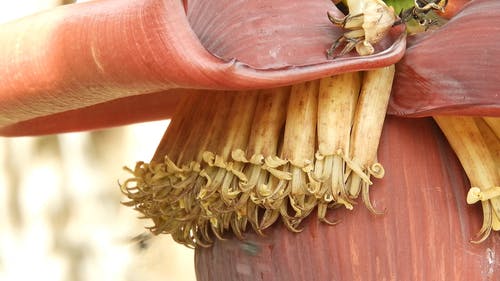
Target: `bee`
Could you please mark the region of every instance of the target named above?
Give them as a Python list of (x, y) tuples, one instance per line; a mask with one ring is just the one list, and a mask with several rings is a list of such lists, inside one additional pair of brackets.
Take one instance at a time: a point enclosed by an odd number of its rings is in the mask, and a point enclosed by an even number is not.
[(412, 19), (416, 20), (418, 23), (426, 28), (426, 30), (433, 25), (438, 24), (437, 20), (429, 16), (428, 13), (431, 11), (437, 11), (444, 12), (447, 4), (448, 0), (414, 0), (414, 6), (410, 8), (400, 11), (399, 17), (402, 23), (405, 23)]

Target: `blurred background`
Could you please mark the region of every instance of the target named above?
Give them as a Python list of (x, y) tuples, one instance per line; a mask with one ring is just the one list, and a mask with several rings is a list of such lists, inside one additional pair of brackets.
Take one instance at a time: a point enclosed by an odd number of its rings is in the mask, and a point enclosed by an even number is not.
[[(123, 171), (122, 166), (133, 167), (138, 160), (150, 160), (167, 126), (169, 121), (160, 121), (98, 131), (34, 137), (12, 138), (0, 138), (0, 280), (40, 280), (63, 281), (107, 280), (114, 281), (156, 280), (195, 281), (193, 250), (177, 244), (167, 235), (155, 237), (142, 243), (132, 241), (135, 236), (145, 233), (144, 227), (150, 222), (137, 219), (140, 214), (119, 203), (125, 199), (120, 192), (117, 181), (126, 179), (129, 175)], [(51, 0), (0, 0), (0, 23), (73, 1)]]

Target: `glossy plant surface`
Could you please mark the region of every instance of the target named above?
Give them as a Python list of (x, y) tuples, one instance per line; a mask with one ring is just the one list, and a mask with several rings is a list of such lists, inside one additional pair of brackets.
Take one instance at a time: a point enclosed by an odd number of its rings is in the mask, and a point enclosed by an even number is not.
[(372, 199), (376, 208), (386, 211), (383, 215), (374, 215), (360, 205), (352, 211), (341, 209), (330, 212), (328, 218), (342, 220), (338, 225), (326, 226), (313, 218), (304, 223), (304, 230), (298, 234), (290, 233), (281, 223), (272, 227), (261, 237), (253, 233), (248, 233), (245, 242), (229, 237), (224, 241), (217, 241), (213, 247), (196, 249), (196, 264), (198, 280), (415, 280), (495, 280), (500, 268), (499, 237), (496, 232), (483, 244), (474, 244), (469, 241), (481, 227), (481, 210), (476, 206), (467, 206), (465, 202), (467, 181), (459, 163), (437, 126), (431, 119), (412, 120), (389, 117), (386, 121), (379, 150), (379, 161), (384, 164), (387, 172), (384, 179), (375, 181), (372, 187)]

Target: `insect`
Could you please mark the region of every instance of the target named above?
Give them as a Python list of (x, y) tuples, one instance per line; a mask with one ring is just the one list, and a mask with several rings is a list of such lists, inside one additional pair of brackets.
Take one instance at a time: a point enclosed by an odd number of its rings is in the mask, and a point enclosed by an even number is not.
[(407, 22), (412, 19), (416, 20), (419, 24), (426, 27), (426, 29), (433, 25), (437, 23), (435, 19), (430, 18), (428, 15), (429, 11), (433, 10), (437, 10), (444, 13), (448, 0), (415, 0), (414, 3), (415, 3), (413, 7), (401, 11), (399, 15), (402, 23)]
[(151, 241), (150, 241), (153, 237), (154, 236), (150, 233), (142, 233), (138, 235), (137, 235), (130, 239), (130, 242), (134, 243), (138, 248), (140, 250), (146, 250), (150, 245)]

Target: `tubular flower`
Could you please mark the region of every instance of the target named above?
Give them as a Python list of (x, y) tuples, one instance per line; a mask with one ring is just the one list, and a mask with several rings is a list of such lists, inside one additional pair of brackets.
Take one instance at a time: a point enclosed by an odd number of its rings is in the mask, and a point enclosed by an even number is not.
[[(281, 251), (290, 250), (285, 237), (274, 222), (280, 220), (299, 237), (316, 238), (316, 223), (309, 229), (302, 223), (312, 214), (322, 222), (336, 224), (327, 211), (337, 207), (339, 215), (349, 213), (349, 219), (326, 232), (342, 229), (339, 247), (359, 248), (357, 243), (373, 242), (374, 251), (395, 262), (394, 247), (407, 248), (408, 237), (389, 225), (385, 216), (367, 217), (355, 208), (359, 195), (370, 211), (378, 214), (380, 206), (388, 209), (387, 218), (407, 229), (401, 231), (411, 236), (422, 230), (425, 238), (442, 240), (445, 235), (449, 243), (425, 246), (425, 252), (456, 250), (453, 245), (462, 244), (476, 225), (466, 209), (453, 205), (454, 200), (466, 202), (465, 193), (454, 189), (466, 186), (463, 172), (431, 120), (403, 120), (399, 117), (435, 117), (461, 162), (472, 184), (467, 203), (482, 202), (484, 220), (480, 240), (499, 228), (498, 199), (498, 121), (500, 116), (499, 85), (494, 69), (500, 65), (497, 42), (491, 39), (500, 34), (499, 2), (492, 0), (473, 0), (437, 30), (413, 36), (406, 42), (404, 24), (388, 24), (380, 31), (376, 18), (397, 22), (394, 11), (378, 0), (365, 0), (353, 10), (366, 16), (344, 15), (329, 1), (249, 1), (206, 1), (102, 0), (59, 8), (0, 26), (0, 75), (7, 78), (0, 81), (0, 134), (8, 136), (41, 134), (90, 129), (163, 118), (173, 118), (151, 162), (138, 162), (130, 171), (133, 177), (121, 183), (121, 189), (129, 200), (125, 202), (153, 221), (152, 233), (169, 233), (179, 242), (192, 247), (215, 245), (205, 251), (197, 250), (197, 264), (200, 269), (213, 262), (212, 254), (238, 255), (233, 246), (216, 241), (234, 235), (239, 239), (255, 237), (246, 229), (250, 227), (258, 233), (271, 235), (272, 245)], [(466, 138), (459, 142), (466, 124), (482, 136), (477, 152), (463, 153), (472, 141)], [(355, 239), (349, 234), (373, 229), (387, 234), (388, 249), (379, 248), (380, 240), (368, 241), (359, 232)], [(451, 263), (465, 264), (473, 258), (467, 254), (496, 248), (487, 242), (469, 250)], [(327, 50), (336, 39), (346, 45), (334, 59), (327, 57)], [(386, 196), (370, 196), (373, 183), (391, 189)], [(440, 221), (452, 208), (457, 214), (444, 218), (452, 222), (444, 231)], [(410, 270), (398, 279), (427, 279)], [(394, 276), (393, 263), (388, 262), (385, 273), (377, 273), (379, 277)], [(415, 138), (422, 138), (422, 144), (430, 145), (428, 157), (421, 151)], [(429, 222), (417, 226), (412, 220), (422, 217), (421, 211), (428, 215)], [(431, 196), (422, 187), (432, 186), (445, 190)], [(273, 255), (257, 243), (257, 256)], [(225, 280), (243, 279), (227, 269)], [(389, 129), (382, 131), (386, 113), (399, 116), (388, 118)], [(372, 257), (368, 254), (356, 256), (368, 264)], [(220, 279), (221, 269), (215, 269), (212, 279)], [(471, 117), (452, 117), (448, 115), (490, 116), (485, 118)], [(392, 14), (378, 18), (379, 12)], [(413, 125), (424, 133), (412, 131)], [(442, 61), (451, 56), (449, 64)]]
[(230, 230), (242, 239), (248, 222), (257, 233), (270, 226), (280, 217), (291, 231), (299, 231), (299, 223), (316, 209), (318, 218), (326, 223), (326, 209), (342, 205), (350, 209), (361, 190), (365, 204), (375, 213), (369, 197), (370, 176), (382, 177), (385, 171), (376, 160), (376, 153), (391, 88), (394, 66), (368, 71), (360, 79), (360, 73), (348, 73), (286, 87), (235, 94), (212, 93), (201, 96), (194, 94), (185, 98), (167, 131), (153, 162), (148, 164), (140, 162), (132, 172), (134, 176), (122, 185), (122, 190), (131, 200), (126, 204), (134, 207), (154, 222), (153, 233), (171, 233), (177, 241), (193, 246), (211, 244), (209, 229), (222, 239), (224, 233)]

